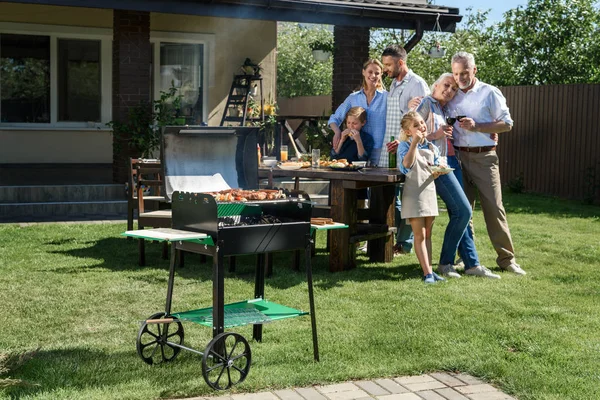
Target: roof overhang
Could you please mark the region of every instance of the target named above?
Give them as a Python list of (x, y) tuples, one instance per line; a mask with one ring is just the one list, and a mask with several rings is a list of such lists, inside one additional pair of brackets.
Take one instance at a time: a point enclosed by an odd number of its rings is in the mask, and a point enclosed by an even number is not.
[(443, 32), (454, 32), (457, 24), (462, 19), (457, 8), (412, 3), (399, 0), (13, 0), (8, 2), (33, 4), (142, 11), (205, 16), (278, 21), (288, 21), (346, 26), (408, 29), (415, 30), (419, 25), (422, 30), (435, 30), (437, 19)]

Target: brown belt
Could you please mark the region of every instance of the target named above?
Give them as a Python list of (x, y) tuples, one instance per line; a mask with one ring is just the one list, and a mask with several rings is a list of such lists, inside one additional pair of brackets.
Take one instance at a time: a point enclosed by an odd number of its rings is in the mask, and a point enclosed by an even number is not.
[(494, 151), (496, 150), (496, 146), (492, 146), (474, 147), (462, 147), (454, 146), (454, 148), (460, 151), (470, 152), (477, 153), (485, 152)]

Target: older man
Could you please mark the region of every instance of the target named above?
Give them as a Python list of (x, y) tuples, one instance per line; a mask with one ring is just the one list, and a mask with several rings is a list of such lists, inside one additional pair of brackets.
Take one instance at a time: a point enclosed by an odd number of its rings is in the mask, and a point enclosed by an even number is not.
[[(498, 255), (496, 260), (499, 268), (521, 275), (526, 275), (525, 271), (516, 263), (513, 244), (506, 217), (506, 213), (503, 205), (498, 160), (496, 149), (495, 134), (507, 132), (512, 129), (513, 122), (504, 97), (498, 88), (482, 82), (476, 78), (477, 69), (473, 55), (466, 52), (458, 52), (452, 58), (451, 65), (453, 75), (460, 89), (454, 98), (448, 105), (448, 110), (454, 110), (457, 116), (464, 116), (454, 127), (454, 147), (458, 152), (463, 174), (463, 186), (470, 202), (474, 207), (476, 191), (478, 191), (489, 237)], [(490, 277), (497, 277), (484, 267), (478, 269), (472, 268), (464, 273), (468, 274)], [(472, 229), (468, 228), (466, 234), (472, 235)]]
[[(415, 97), (421, 97), (429, 94), (429, 88), (425, 81), (409, 69), (407, 63), (407, 52), (399, 45), (390, 45), (382, 53), (383, 72), (393, 79), (388, 95), (386, 119), (386, 130), (384, 140), (386, 147), (382, 148), (382, 153), (379, 159), (378, 167), (388, 167), (389, 155), (390, 151), (396, 153), (399, 141), (397, 140), (400, 134), (401, 120), (405, 113), (409, 111), (408, 101)], [(396, 239), (394, 250), (395, 254), (410, 253), (413, 245), (413, 233), (411, 227), (401, 216), (401, 190), (398, 186), (396, 196), (396, 207), (395, 218), (397, 230)], [(391, 141), (391, 136), (394, 136), (395, 140)]]

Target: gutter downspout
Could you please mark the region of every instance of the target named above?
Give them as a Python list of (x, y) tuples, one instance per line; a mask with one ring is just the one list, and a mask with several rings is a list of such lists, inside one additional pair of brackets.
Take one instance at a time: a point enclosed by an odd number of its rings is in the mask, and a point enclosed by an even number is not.
[(408, 40), (404, 46), (404, 48), (408, 54), (418, 43), (419, 43), (423, 36), (423, 29), (421, 20), (417, 20), (416, 22), (416, 26), (414, 35)]

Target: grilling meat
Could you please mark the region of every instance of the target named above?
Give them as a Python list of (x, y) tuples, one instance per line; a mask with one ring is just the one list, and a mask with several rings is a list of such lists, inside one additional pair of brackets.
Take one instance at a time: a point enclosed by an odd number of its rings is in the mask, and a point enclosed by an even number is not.
[(230, 189), (217, 192), (210, 192), (217, 202), (242, 202), (253, 201), (268, 200), (285, 199), (286, 195), (280, 190), (253, 190)]

